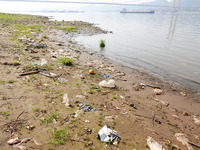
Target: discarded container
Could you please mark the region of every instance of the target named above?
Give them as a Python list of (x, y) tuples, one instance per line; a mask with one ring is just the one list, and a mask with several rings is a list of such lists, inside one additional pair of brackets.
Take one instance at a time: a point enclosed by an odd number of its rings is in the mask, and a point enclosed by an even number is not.
[(91, 69), (87, 72), (90, 74), (94, 74), (95, 73), (93, 69)]
[(99, 83), (100, 86), (109, 88), (113, 88), (117, 85), (115, 85), (115, 81), (112, 79), (108, 81), (108, 82), (104, 80)]
[(63, 100), (62, 103), (66, 105), (65, 106), (69, 107), (69, 101), (68, 94), (64, 94), (63, 96)]
[(147, 85), (143, 83), (139, 83), (140, 86), (147, 87)]
[(165, 150), (161, 144), (160, 144), (151, 137), (148, 136), (147, 141), (147, 143), (151, 150)]
[(121, 138), (117, 133), (115, 130), (110, 130), (112, 129), (107, 128), (106, 124), (102, 129), (99, 130), (98, 135), (99, 139), (103, 142), (107, 143), (111, 143), (115, 145), (118, 145), (121, 139)]
[(17, 137), (18, 138), (11, 139), (6, 142), (10, 145), (17, 144), (21, 142), (21, 140)]

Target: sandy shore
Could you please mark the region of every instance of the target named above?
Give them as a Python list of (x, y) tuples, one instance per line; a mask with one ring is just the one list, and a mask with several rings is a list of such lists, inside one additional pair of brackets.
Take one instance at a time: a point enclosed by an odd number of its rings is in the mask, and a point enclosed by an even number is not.
[[(9, 17), (3, 18), (1, 14), (0, 61), (1, 70), (0, 83), (0, 125), (1, 129), (0, 139), (1, 143), (0, 147), (5, 150), (18, 149), (23, 146), (26, 149), (70, 149), (68, 150), (90, 149), (103, 150), (101, 149), (141, 150), (150, 149), (146, 138), (151, 137), (166, 149), (197, 149), (200, 144), (200, 109), (199, 98), (189, 89), (183, 88), (176, 84), (164, 82), (140, 70), (134, 70), (95, 54), (86, 52), (84, 46), (77, 45), (76, 41), (70, 40), (75, 36), (96, 34), (105, 32), (89, 23), (81, 22), (60, 22), (48, 21), (47, 18), (21, 16), (14, 20)], [(98, 131), (105, 125), (117, 131), (118, 135), (123, 139), (116, 145), (104, 143), (98, 139)], [(74, 59), (73, 66), (64, 66), (58, 62), (60, 57), (69, 57)], [(98, 84), (103, 80), (109, 81), (112, 78), (115, 82), (115, 88), (104, 88)], [(7, 140), (18, 137), (28, 141), (22, 142), (18, 145), (8, 145)], [(93, 108), (96, 108), (95, 111), (83, 111), (80, 106), (81, 102), (84, 102)], [(59, 138), (53, 135), (57, 130), (66, 131), (66, 136)], [(64, 30), (57, 27), (74, 27), (75, 33), (68, 29)], [(29, 75), (19, 76), (21, 74), (34, 71), (38, 73)], [(89, 69), (94, 69), (95, 74), (88, 74)], [(182, 144), (180, 141), (187, 138), (186, 144)], [(161, 91), (154, 93), (159, 87)], [(67, 96), (68, 104), (64, 100)], [(108, 78), (104, 78), (103, 75), (108, 75)], [(146, 86), (141, 86), (143, 82)]]

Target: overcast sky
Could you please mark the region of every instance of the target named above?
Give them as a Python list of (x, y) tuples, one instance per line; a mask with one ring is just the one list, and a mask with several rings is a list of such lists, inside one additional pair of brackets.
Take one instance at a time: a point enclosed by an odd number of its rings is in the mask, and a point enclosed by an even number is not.
[[(0, 0), (0, 11), (7, 11), (18, 10), (22, 11), (31, 10), (50, 9), (65, 7), (67, 9), (69, 9), (71, 7), (80, 7), (85, 5), (76, 4), (62, 3), (54, 4), (56, 3), (45, 3), (39, 2), (41, 3), (33, 2), (18, 2), (21, 0), (16, 0), (16, 2), (7, 0), (7, 1)], [(151, 2), (155, 0), (43, 0), (46, 1), (53, 1), (74, 2), (92, 2), (109, 3), (119, 3), (126, 4), (141, 4), (147, 2)], [(166, 0), (169, 1), (174, 1), (172, 0)], [(39, 1), (43, 1), (41, 0), (36, 0)], [(26, 0), (29, 1), (31, 0)]]

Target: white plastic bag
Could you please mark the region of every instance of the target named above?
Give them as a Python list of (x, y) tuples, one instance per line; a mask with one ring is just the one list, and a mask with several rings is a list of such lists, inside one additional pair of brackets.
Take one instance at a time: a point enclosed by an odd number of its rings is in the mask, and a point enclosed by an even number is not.
[(115, 81), (112, 79), (108, 81), (108, 82), (104, 80), (99, 83), (100, 86), (110, 88), (114, 88), (115, 86)]

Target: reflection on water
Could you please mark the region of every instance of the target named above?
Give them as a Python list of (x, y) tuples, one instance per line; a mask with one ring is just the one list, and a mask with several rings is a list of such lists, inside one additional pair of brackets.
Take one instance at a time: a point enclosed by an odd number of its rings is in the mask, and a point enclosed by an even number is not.
[[(90, 13), (88, 12), (81, 14), (42, 14), (44, 15), (53, 16), (57, 20), (80, 20), (94, 23), (106, 30), (113, 31), (113, 34), (106, 34), (82, 37), (78, 37), (77, 40), (88, 48), (101, 53), (110, 58), (118, 61), (130, 66), (139, 66), (154, 72), (157, 70), (161, 70), (168, 74), (177, 75), (183, 78), (200, 83), (200, 42), (200, 14), (179, 14), (173, 13), (137, 14), (122, 14), (115, 12), (104, 13), (102, 12), (94, 12)], [(103, 39), (107, 42), (104, 51), (100, 51), (99, 46), (99, 40)]]

